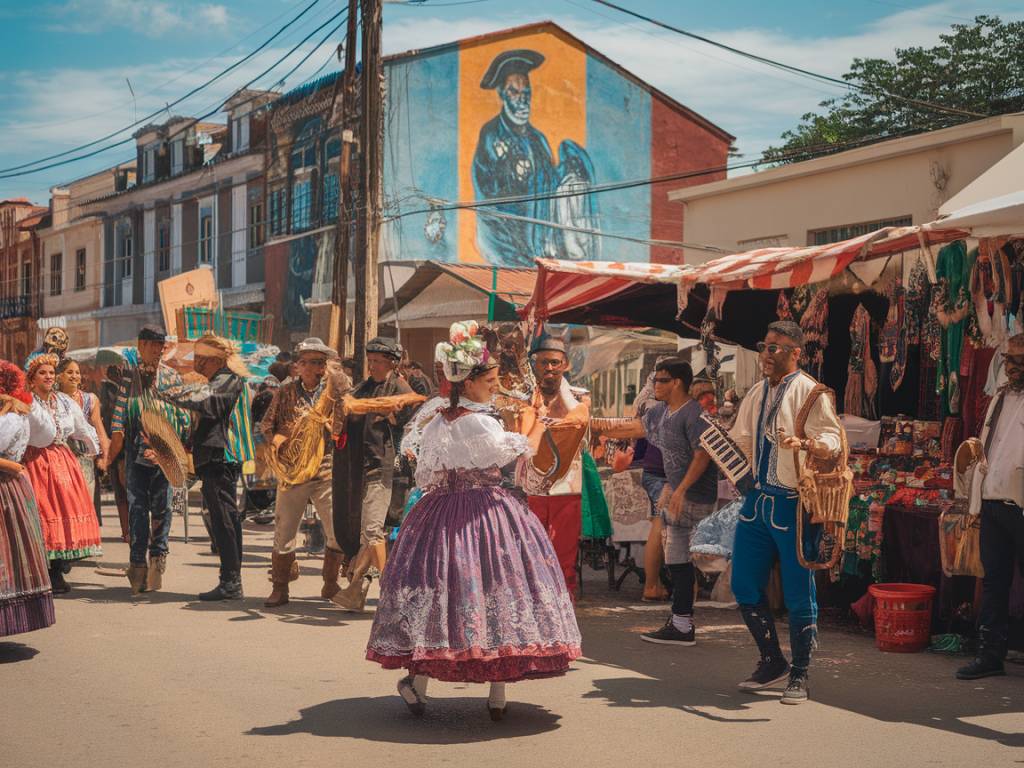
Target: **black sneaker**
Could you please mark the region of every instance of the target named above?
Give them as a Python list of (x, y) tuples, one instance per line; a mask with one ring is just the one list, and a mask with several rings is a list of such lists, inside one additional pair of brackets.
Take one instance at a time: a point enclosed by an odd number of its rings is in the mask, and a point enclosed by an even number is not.
[(790, 675), (788, 684), (781, 699), (781, 703), (793, 705), (802, 703), (808, 700), (809, 690), (807, 678), (807, 674), (794, 671)]
[(753, 673), (745, 680), (738, 685), (739, 690), (750, 691), (757, 691), (772, 687), (786, 679), (790, 671), (790, 665), (782, 656), (774, 659), (761, 659)]
[(956, 674), (957, 678), (963, 680), (973, 680), (991, 676), (996, 676), (1005, 675), (1005, 669), (1002, 661), (992, 656), (986, 655), (976, 657), (973, 661), (959, 669)]
[(678, 630), (674, 625), (671, 616), (663, 627), (655, 631), (644, 633), (641, 635), (641, 639), (648, 642), (659, 644), (690, 646), (695, 645), (695, 629), (692, 625), (689, 631), (685, 633)]

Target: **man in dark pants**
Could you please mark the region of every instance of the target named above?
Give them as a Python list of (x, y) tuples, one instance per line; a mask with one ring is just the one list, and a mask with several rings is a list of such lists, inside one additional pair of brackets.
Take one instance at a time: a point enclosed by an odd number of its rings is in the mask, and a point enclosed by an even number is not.
[[(161, 361), (166, 345), (166, 335), (162, 328), (145, 324), (137, 334), (138, 364), (125, 371), (121, 379), (111, 420), (110, 462), (113, 467), (123, 448), (125, 480), (130, 538), (129, 567), (126, 574), (133, 594), (161, 589), (169, 551), (169, 534), (172, 521), (168, 481), (160, 468), (148, 458), (141, 422), (141, 409), (144, 399), (162, 390), (182, 386), (181, 378), (176, 371)], [(164, 415), (180, 434), (188, 429), (187, 415), (173, 409), (166, 409)]]
[(239, 465), (227, 462), (225, 449), (228, 444), (228, 433), (232, 412), (244, 386), (245, 369), (229, 341), (207, 334), (195, 343), (195, 370), (208, 379), (208, 384), (159, 393), (161, 398), (177, 406), (194, 412), (197, 417), (192, 440), (192, 455), (196, 471), (202, 482), (202, 495), (210, 515), (210, 524), (220, 559), (220, 580), (217, 587), (198, 596), (203, 601), (241, 599), (243, 595), (241, 579), (242, 540), (241, 517), (237, 504), (237, 486), (240, 470)]
[(1015, 565), (1024, 573), (1024, 444), (1024, 333), (1009, 338), (1003, 360), (1007, 382), (993, 399), (981, 435), (986, 461), (981, 490), (980, 554), (984, 572), (979, 620), (979, 640), (976, 658), (957, 672), (957, 678), (968, 680), (1004, 674), (1004, 661), (1007, 651), (1010, 593)]

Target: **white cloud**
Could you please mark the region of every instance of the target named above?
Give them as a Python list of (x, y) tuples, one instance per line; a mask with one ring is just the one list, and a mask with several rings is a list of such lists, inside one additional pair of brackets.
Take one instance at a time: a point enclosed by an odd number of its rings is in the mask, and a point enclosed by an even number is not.
[(55, 10), (53, 17), (60, 20), (48, 26), (51, 31), (69, 32), (83, 34), (99, 34), (114, 28), (122, 28), (157, 39), (169, 33), (207, 30), (211, 28), (224, 28), (228, 23), (228, 12), (226, 6), (204, 4), (197, 7), (192, 3), (163, 0), (69, 0)]
[[(610, 12), (594, 15), (582, 13), (552, 16), (553, 20), (620, 65), (734, 135), (745, 159), (756, 159), (767, 146), (777, 143), (782, 132), (797, 125), (802, 114), (816, 110), (821, 100), (843, 94), (845, 90), (782, 72), (688, 38)], [(812, 38), (777, 29), (743, 28), (694, 31), (730, 46), (815, 72), (837, 77), (846, 72), (855, 57), (891, 58), (896, 48), (937, 45), (941, 33), (948, 32), (955, 17), (968, 18), (975, 12), (1001, 16), (1004, 21), (1024, 18), (1018, 3), (995, 0), (986, 9), (966, 7), (963, 3), (939, 2), (913, 10), (897, 12), (864, 27)], [(465, 18), (457, 21), (413, 15), (411, 11), (386, 27), (385, 44), (390, 52), (425, 47), (524, 23), (521, 16)]]

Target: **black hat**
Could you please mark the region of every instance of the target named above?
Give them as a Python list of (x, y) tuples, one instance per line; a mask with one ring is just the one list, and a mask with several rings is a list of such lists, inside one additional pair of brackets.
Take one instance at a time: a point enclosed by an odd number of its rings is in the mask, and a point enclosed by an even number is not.
[(376, 337), (367, 343), (366, 350), (367, 353), (376, 353), (385, 355), (397, 360), (401, 359), (403, 352), (402, 346), (394, 339), (386, 337)]
[(545, 59), (543, 55), (535, 51), (526, 49), (518, 49), (504, 52), (494, 58), (480, 83), (480, 87), (484, 89), (497, 89), (509, 74), (518, 73), (526, 74), (541, 65)]
[(151, 324), (145, 324), (140, 329), (137, 338), (141, 341), (155, 341), (164, 342), (168, 339), (166, 332), (158, 326)]
[(545, 333), (534, 341), (529, 354), (534, 355), (544, 351), (555, 351), (560, 352), (565, 356), (567, 353), (565, 343), (560, 339)]

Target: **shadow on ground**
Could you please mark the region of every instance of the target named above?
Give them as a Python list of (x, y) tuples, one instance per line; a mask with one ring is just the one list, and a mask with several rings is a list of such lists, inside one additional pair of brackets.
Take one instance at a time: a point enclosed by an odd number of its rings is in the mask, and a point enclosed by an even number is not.
[[(601, 608), (609, 604), (591, 588), (590, 597), (577, 607), (586, 658), (576, 664), (599, 664), (639, 674), (594, 680), (594, 690), (584, 695), (614, 707), (660, 707), (676, 709), (685, 714), (724, 723), (760, 722), (786, 717), (790, 708), (780, 706), (775, 714), (759, 706), (754, 717), (749, 706), (761, 697), (779, 698), (781, 690), (747, 695), (735, 687), (755, 667), (756, 651), (736, 612), (725, 610), (698, 611), (698, 644), (692, 648), (652, 645), (640, 640), (640, 633), (657, 627), (664, 618), (660, 612), (610, 612)], [(926, 654), (895, 654), (878, 652), (871, 638), (825, 627), (821, 635), (821, 647), (815, 654), (810, 677), (811, 705), (822, 704), (886, 722), (913, 724), (996, 742), (1011, 747), (1024, 747), (1024, 668), (1008, 663), (1008, 676), (969, 682), (954, 679), (955, 670), (966, 660)], [(964, 720), (980, 720), (996, 714), (1008, 732)], [(784, 638), (788, 630), (782, 621), (778, 630)]]
[(36, 648), (17, 642), (0, 642), (0, 664), (14, 663), (29, 660), (36, 656), (39, 652)]
[(506, 719), (496, 724), (490, 721), (486, 706), (486, 686), (471, 686), (481, 693), (477, 697), (430, 698), (426, 714), (421, 718), (411, 715), (399, 697), (360, 697), (329, 701), (300, 710), (299, 718), (279, 725), (254, 727), (246, 734), (261, 736), (284, 736), (300, 734), (337, 738), (350, 738), (381, 742), (433, 745), (460, 744), (535, 735), (558, 729), (560, 716), (538, 705), (510, 702)]

